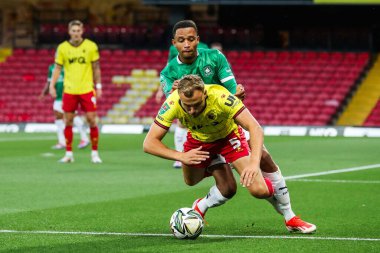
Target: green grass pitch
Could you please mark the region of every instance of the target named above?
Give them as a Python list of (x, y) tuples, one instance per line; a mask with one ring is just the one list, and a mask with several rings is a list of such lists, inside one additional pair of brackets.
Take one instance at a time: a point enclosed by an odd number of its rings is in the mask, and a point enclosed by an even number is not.
[[(211, 177), (192, 187), (186, 186), (183, 181), (181, 170), (172, 169), (172, 161), (165, 160), (143, 153), (142, 144), (145, 135), (100, 135), (100, 154), (104, 164), (90, 164), (90, 149), (82, 150), (74, 148), (75, 164), (60, 164), (56, 162), (65, 152), (49, 149), (57, 141), (54, 134), (19, 134), (0, 134), (0, 252), (219, 252), (380, 252), (380, 139), (374, 138), (266, 137), (265, 143), (286, 177), (304, 175), (300, 178), (286, 180), (291, 195), (293, 210), (305, 220), (315, 223), (319, 229), (312, 235), (289, 234), (285, 228), (283, 220), (266, 201), (252, 198), (245, 189), (239, 186), (236, 196), (224, 205), (209, 210), (206, 217), (207, 223), (201, 237), (196, 240), (179, 240), (171, 236), (168, 223), (172, 212), (181, 207), (189, 207), (195, 199), (204, 196), (213, 184)], [(315, 176), (306, 174), (360, 167), (373, 164), (376, 168)], [(173, 135), (169, 133), (164, 141), (172, 147)]]

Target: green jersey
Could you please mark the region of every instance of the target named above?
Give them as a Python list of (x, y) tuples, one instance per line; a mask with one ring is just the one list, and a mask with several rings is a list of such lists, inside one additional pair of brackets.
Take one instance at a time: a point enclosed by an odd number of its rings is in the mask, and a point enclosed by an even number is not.
[[(178, 55), (178, 51), (174, 45), (171, 45), (169, 49), (168, 63), (169, 62)], [(208, 45), (202, 42), (199, 42), (197, 48), (200, 49), (207, 49), (209, 48)]]
[[(56, 88), (56, 93), (57, 95), (55, 100), (62, 100), (63, 90), (64, 71), (63, 69), (62, 69), (59, 77), (57, 81), (55, 86)], [(48, 78), (47, 80), (49, 84), (52, 77), (53, 72), (55, 64), (51, 64), (49, 67), (48, 72)]]
[(176, 57), (169, 62), (165, 68), (161, 71), (160, 80), (161, 85), (166, 97), (169, 95), (174, 81), (179, 79), (186, 75), (195, 74), (201, 77), (205, 84), (219, 84), (226, 88), (231, 93), (235, 95), (237, 83), (226, 57), (218, 49), (198, 49), (198, 54), (196, 60), (191, 64), (185, 64), (180, 61), (178, 56)]

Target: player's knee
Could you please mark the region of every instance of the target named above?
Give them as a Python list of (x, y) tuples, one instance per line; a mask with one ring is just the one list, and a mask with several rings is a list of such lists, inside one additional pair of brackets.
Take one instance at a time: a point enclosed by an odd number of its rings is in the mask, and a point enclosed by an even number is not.
[(195, 185), (202, 180), (200, 179), (189, 177), (184, 177), (184, 182), (185, 180), (186, 185), (190, 186), (194, 186)]
[(255, 184), (255, 185), (248, 188), (249, 191), (252, 196), (259, 199), (262, 199), (270, 197), (271, 195), (266, 184)]

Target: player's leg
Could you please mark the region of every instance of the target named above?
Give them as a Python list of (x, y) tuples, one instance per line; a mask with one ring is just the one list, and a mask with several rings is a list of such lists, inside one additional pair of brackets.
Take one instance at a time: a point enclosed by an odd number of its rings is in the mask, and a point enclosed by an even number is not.
[(91, 153), (91, 161), (94, 163), (102, 163), (102, 161), (99, 156), (98, 150), (99, 132), (98, 127), (96, 123), (96, 115), (97, 115), (95, 111), (90, 111), (92, 112), (86, 112), (86, 117), (89, 124), (90, 129), (90, 133), (91, 147), (92, 148)]
[(84, 123), (82, 119), (79, 115), (76, 115), (74, 118), (74, 125), (77, 129), (80, 135), (80, 142), (78, 146), (79, 149), (82, 149), (88, 146), (90, 142), (89, 143), (89, 139), (87, 135), (86, 130), (84, 126)]
[(102, 163), (102, 161), (99, 156), (98, 150), (99, 132), (99, 131), (96, 120), (97, 119), (96, 106), (96, 99), (95, 92), (89, 92), (89, 93), (81, 95), (80, 96), (80, 102), (81, 106), (85, 112), (86, 114), (86, 118), (90, 128), (90, 139), (92, 148), (91, 153), (91, 161), (94, 163)]
[(193, 204), (192, 208), (200, 213), (203, 217), (209, 208), (217, 207), (223, 204), (233, 197), (236, 193), (237, 186), (236, 185), (236, 181), (234, 177), (231, 169), (229, 165), (225, 163), (221, 163), (210, 167), (206, 170), (214, 177), (216, 184), (212, 186), (206, 196), (202, 198), (196, 200)]
[(265, 146), (263, 146), (262, 158), (260, 162), (260, 168), (261, 166), (263, 176), (267, 178), (272, 182), (274, 190), (274, 195), (267, 199), (274, 207), (278, 212), (284, 216), (286, 225), (289, 231), (299, 231), (303, 233), (311, 233), (316, 231), (316, 226), (313, 224), (304, 221), (297, 217), (293, 211), (291, 206), (290, 195), (284, 178), (279, 168), (272, 158)]
[[(240, 175), (246, 169), (250, 167), (250, 148), (242, 128), (240, 127), (237, 129), (239, 133), (234, 132), (230, 133), (224, 140), (224, 142), (219, 144), (220, 148), (220, 153), (225, 157), (226, 161), (232, 164), (232, 165)], [(273, 188), (271, 182), (263, 177), (259, 169), (254, 178), (252, 179), (253, 183), (247, 188), (252, 195), (257, 198), (267, 198), (273, 195)]]
[(65, 137), (66, 141), (66, 151), (65, 156), (58, 162), (66, 163), (73, 162), (74, 160), (72, 149), (73, 135), (73, 121), (78, 104), (78, 96), (64, 93), (63, 95), (62, 102), (63, 103), (62, 108), (64, 112), (65, 127), (64, 132)]
[(54, 149), (64, 149), (66, 145), (65, 142), (66, 142), (65, 139), (64, 132), (65, 124), (63, 118), (62, 101), (60, 100), (55, 100), (53, 104), (53, 108), (55, 119), (55, 124), (57, 129), (57, 133), (58, 143), (51, 148)]
[[(187, 129), (178, 121), (178, 124), (174, 132), (174, 139), (175, 149), (180, 152), (183, 152), (183, 147), (186, 140), (187, 133)], [(173, 165), (174, 168), (181, 168), (181, 162), (179, 161), (175, 161)]]
[[(253, 183), (249, 186), (247, 188), (251, 195), (257, 198), (262, 199), (270, 197), (273, 195), (273, 187), (271, 181), (264, 178), (260, 170), (259, 169), (255, 176), (252, 180)], [(243, 156), (232, 162), (233, 165), (237, 172), (238, 172), (240, 176), (242, 172), (250, 166), (250, 157), (248, 156)]]
[(213, 148), (218, 147), (218, 144), (210, 143), (204, 143), (194, 139), (189, 135), (184, 145), (184, 151), (186, 152), (192, 149), (202, 146), (202, 151), (210, 151), (210, 157), (204, 161), (197, 165), (190, 167), (184, 164), (182, 165), (185, 183), (191, 186), (196, 184), (206, 177), (213, 176), (216, 182), (216, 185), (212, 187), (209, 192), (204, 198), (198, 199), (193, 203), (193, 209), (197, 210), (203, 217), (208, 208), (220, 205), (224, 203), (236, 193), (236, 183), (230, 167), (222, 156), (212, 152)]
[(65, 126), (64, 133), (66, 141), (66, 151), (65, 155), (59, 162), (65, 163), (69, 163), (74, 161), (73, 152), (72, 152), (73, 132), (73, 120), (75, 113), (71, 112), (65, 112), (64, 115), (65, 122)]

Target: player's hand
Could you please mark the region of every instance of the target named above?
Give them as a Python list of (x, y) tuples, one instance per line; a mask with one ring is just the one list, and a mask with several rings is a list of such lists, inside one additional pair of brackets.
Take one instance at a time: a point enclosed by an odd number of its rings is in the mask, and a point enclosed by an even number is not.
[(172, 88), (170, 92), (170, 94), (176, 90), (178, 88), (179, 80), (175, 80), (173, 83)]
[(240, 184), (244, 187), (249, 187), (252, 183), (253, 185), (254, 180), (256, 177), (258, 173), (259, 168), (257, 167), (259, 166), (250, 166), (246, 168), (242, 171), (242, 172), (240, 176)]
[(240, 100), (244, 100), (244, 99), (246, 95), (245, 90), (242, 84), (238, 84), (236, 90), (235, 96), (239, 98)]
[(209, 158), (209, 152), (207, 151), (202, 151), (202, 146), (199, 147), (195, 149), (192, 149), (188, 151), (183, 153), (183, 158), (182, 156), (181, 162), (187, 165), (192, 165), (199, 164)]
[(57, 97), (56, 90), (55, 86), (53, 85), (52, 84), (49, 88), (49, 94), (55, 99)]

